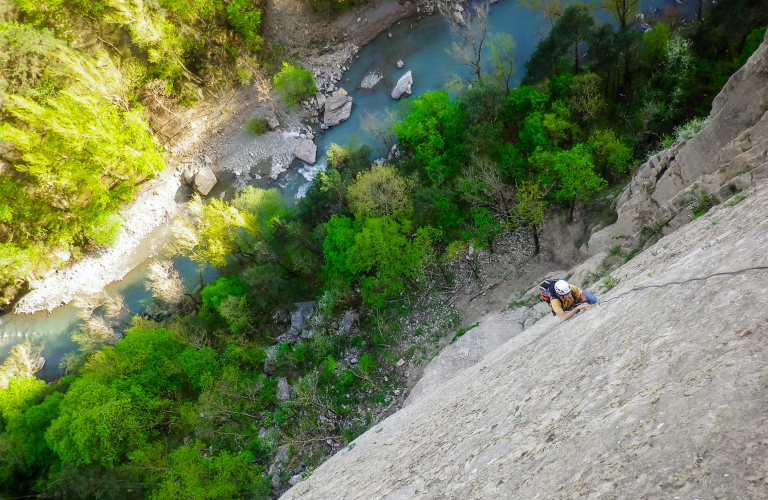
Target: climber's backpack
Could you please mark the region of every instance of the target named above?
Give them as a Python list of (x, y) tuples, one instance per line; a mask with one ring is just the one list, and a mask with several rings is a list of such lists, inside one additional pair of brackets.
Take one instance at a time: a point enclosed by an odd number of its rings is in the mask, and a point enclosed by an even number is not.
[(559, 279), (546, 279), (539, 284), (539, 291), (541, 300), (550, 303), (551, 297), (554, 293), (554, 285)]
[[(540, 283), (539, 287), (540, 299), (546, 302), (551, 308), (551, 298), (554, 293), (554, 284), (558, 281), (557, 277), (552, 279), (546, 279)], [(557, 314), (553, 311), (551, 311), (553, 315)]]

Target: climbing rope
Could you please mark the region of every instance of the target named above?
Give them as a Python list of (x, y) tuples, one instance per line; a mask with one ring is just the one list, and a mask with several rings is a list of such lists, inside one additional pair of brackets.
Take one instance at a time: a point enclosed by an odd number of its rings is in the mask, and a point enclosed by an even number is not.
[(662, 288), (673, 285), (678, 285), (696, 281), (702, 281), (707, 280), (713, 277), (729, 275), (732, 276), (755, 270), (768, 270), (768, 266), (756, 266), (735, 271), (721, 272), (702, 277), (692, 278), (687, 280), (671, 282), (659, 285), (655, 285), (637, 286), (630, 290), (622, 293), (616, 296), (603, 301), (598, 301), (598, 305), (602, 305), (611, 301), (641, 290), (656, 288)]

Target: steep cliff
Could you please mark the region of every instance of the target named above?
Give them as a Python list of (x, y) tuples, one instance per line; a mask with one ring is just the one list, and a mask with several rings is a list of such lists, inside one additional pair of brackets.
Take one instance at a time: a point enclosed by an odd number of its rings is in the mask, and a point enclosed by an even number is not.
[[(591, 237), (588, 252), (592, 254), (619, 243), (636, 244), (643, 224), (667, 223), (667, 235), (612, 274), (617, 286), (599, 297), (601, 304), (563, 324), (549, 314), (523, 330), (509, 313), (498, 315), (464, 336), (451, 355), (470, 359), (459, 372), (427, 380), (403, 409), (355, 440), (282, 497), (286, 499), (336, 499), (665, 498), (768, 498), (768, 291), (768, 44), (764, 43), (742, 70), (735, 74), (715, 101), (709, 125), (694, 138), (650, 159), (618, 200), (619, 221)], [(688, 199), (702, 192), (721, 202), (738, 190), (743, 192), (689, 223)]]
[[(428, 393), (355, 440), (282, 498), (292, 499), (643, 498), (768, 498), (768, 351), (768, 181), (761, 181), (753, 194), (734, 206), (722, 205), (665, 238), (613, 273), (621, 282), (600, 300), (604, 303), (563, 324), (550, 315)], [(642, 288), (757, 266), (764, 268), (656, 288)]]

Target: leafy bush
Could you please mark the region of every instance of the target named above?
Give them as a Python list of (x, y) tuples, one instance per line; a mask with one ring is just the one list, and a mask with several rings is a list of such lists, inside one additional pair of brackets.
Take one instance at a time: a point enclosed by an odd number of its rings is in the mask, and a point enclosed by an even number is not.
[(253, 117), (247, 121), (244, 126), (244, 130), (249, 133), (255, 136), (259, 136), (263, 134), (267, 131), (267, 121), (258, 117)]
[(283, 69), (274, 76), (274, 85), (275, 89), (282, 97), (285, 103), (290, 106), (298, 104), (302, 100), (310, 99), (318, 90), (311, 72), (291, 65), (283, 61)]

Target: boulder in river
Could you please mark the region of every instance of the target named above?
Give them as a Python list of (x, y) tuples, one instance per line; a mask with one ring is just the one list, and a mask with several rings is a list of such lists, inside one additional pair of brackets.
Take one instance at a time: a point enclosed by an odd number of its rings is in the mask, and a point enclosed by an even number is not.
[(409, 71), (401, 77), (398, 81), (394, 89), (391, 94), (392, 99), (400, 99), (403, 94), (411, 95), (411, 88), (413, 81), (412, 73), (413, 72)]
[(404, 62), (402, 60), (398, 60), (397, 65), (398, 68), (401, 69), (404, 67)]
[(326, 99), (324, 117), (324, 123), (329, 127), (335, 126), (348, 119), (351, 113), (352, 105), (352, 97), (348, 96), (346, 91), (343, 89), (339, 89), (332, 94), (332, 96)]
[(217, 182), (215, 175), (209, 166), (206, 165), (200, 168), (194, 178), (194, 182), (195, 188), (201, 195), (206, 196), (216, 184)]
[(298, 159), (310, 165), (314, 165), (316, 159), (317, 147), (312, 140), (304, 140), (297, 146), (295, 154)]

